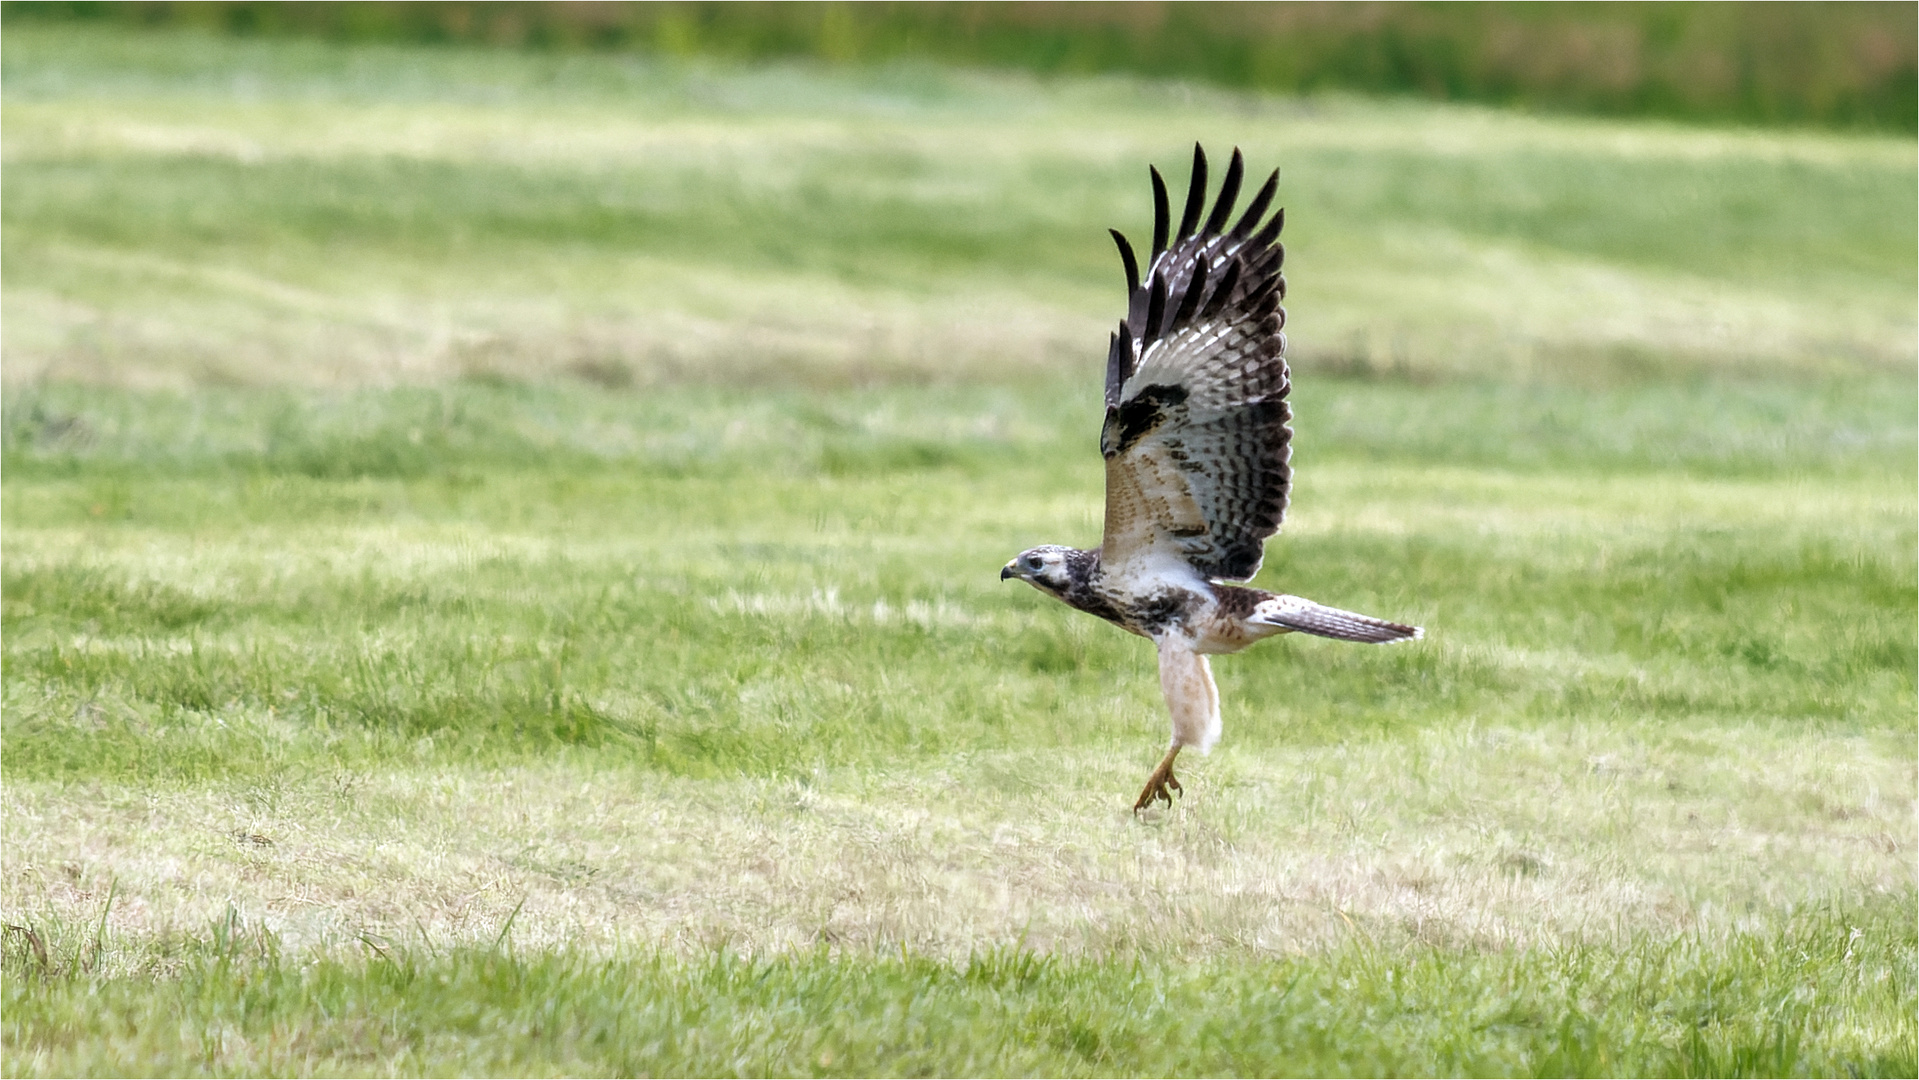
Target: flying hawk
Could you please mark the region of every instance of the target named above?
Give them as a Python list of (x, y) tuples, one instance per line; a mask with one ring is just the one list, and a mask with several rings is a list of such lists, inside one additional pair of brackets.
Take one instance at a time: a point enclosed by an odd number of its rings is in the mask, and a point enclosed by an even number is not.
[(1023, 552), (1002, 568), (1001, 579), (1018, 578), (1073, 607), (1154, 641), (1172, 729), (1171, 746), (1137, 798), (1135, 812), (1182, 790), (1171, 769), (1181, 748), (1207, 752), (1219, 737), (1222, 721), (1207, 655), (1237, 652), (1264, 638), (1295, 631), (1352, 642), (1383, 643), (1420, 638), (1422, 629), (1328, 607), (1300, 597), (1220, 584), (1252, 578), (1262, 562), (1265, 539), (1279, 530), (1291, 488), (1289, 374), (1284, 355), (1282, 209), (1261, 224), (1277, 190), (1277, 170), (1267, 179), (1237, 223), (1228, 226), (1245, 169), (1236, 148), (1212, 210), (1205, 216), (1207, 161), (1196, 145), (1189, 193), (1176, 231), (1169, 231), (1169, 194), (1158, 169), (1150, 169), (1155, 199), (1154, 242), (1145, 280), (1127, 237), (1112, 230), (1127, 277), (1130, 304), (1109, 346), (1101, 450), (1107, 470), (1103, 544), (1093, 551), (1046, 544)]

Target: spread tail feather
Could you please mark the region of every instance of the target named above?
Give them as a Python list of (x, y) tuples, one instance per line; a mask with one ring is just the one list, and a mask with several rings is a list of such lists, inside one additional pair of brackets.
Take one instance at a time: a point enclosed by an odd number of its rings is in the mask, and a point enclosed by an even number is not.
[(1333, 639), (1365, 643), (1388, 643), (1422, 638), (1424, 629), (1325, 606), (1300, 597), (1281, 595), (1260, 604), (1249, 621)]

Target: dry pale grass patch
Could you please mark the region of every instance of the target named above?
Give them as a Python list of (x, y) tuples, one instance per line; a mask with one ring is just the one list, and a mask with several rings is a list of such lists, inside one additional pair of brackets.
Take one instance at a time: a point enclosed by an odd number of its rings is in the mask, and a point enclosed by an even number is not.
[(956, 956), (1013, 945), (1089, 956), (1136, 948), (1169, 955), (1293, 953), (1351, 937), (1497, 946), (1756, 928), (1780, 910), (1841, 895), (1898, 893), (1914, 879), (1914, 766), (1875, 739), (1753, 727), (1646, 736), (1595, 720), (1528, 732), (1465, 726), (1411, 738), (1303, 748), (1230, 745), (1188, 768), (1188, 795), (1178, 807), (1137, 820), (1123, 806), (1145, 758), (1123, 751), (969, 754), (915, 768), (721, 781), (552, 763), (497, 769), (403, 767), (368, 775), (295, 773), (243, 785), (188, 789), (10, 783), (5, 794), (6, 917), (42, 925), (92, 926), (115, 888), (109, 941), (120, 964), (142, 964), (147, 940), (210, 925), (230, 907), (295, 948), (333, 951), (365, 938), (442, 945), (493, 941), (513, 911), (513, 940), (527, 946), (645, 944), (694, 954), (721, 945), (756, 953), (837, 944)]

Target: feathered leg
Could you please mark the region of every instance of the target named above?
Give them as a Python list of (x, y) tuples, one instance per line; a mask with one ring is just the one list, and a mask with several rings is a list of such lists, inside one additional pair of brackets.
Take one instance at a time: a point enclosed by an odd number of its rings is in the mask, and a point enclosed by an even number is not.
[(1191, 745), (1206, 754), (1218, 739), (1221, 727), (1217, 691), (1206, 657), (1193, 650), (1191, 641), (1177, 634), (1169, 634), (1157, 639), (1160, 679), (1172, 722), (1171, 746), (1159, 765), (1150, 776), (1135, 805), (1136, 813), (1158, 800), (1171, 805), (1173, 795), (1183, 790), (1171, 771), (1180, 749)]

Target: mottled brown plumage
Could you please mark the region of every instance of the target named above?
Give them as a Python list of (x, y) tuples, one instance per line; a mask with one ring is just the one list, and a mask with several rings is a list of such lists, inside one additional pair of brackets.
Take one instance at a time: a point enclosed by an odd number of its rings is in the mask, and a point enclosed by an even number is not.
[(1109, 341), (1102, 450), (1107, 490), (1103, 542), (1095, 551), (1049, 545), (1027, 550), (1003, 568), (1002, 579), (1018, 577), (1068, 604), (1153, 640), (1158, 648), (1162, 689), (1172, 717), (1172, 745), (1135, 804), (1137, 811), (1180, 790), (1171, 765), (1183, 746), (1208, 750), (1220, 734), (1219, 702), (1205, 655), (1235, 652), (1265, 637), (1294, 631), (1373, 644), (1418, 637), (1419, 628), (1329, 608), (1302, 598), (1219, 584), (1256, 575), (1268, 539), (1283, 522), (1291, 491), (1289, 377), (1284, 354), (1283, 210), (1264, 219), (1278, 186), (1275, 170), (1237, 223), (1226, 229), (1245, 169), (1236, 148), (1213, 209), (1205, 218), (1207, 159), (1196, 145), (1192, 180), (1178, 228), (1172, 230), (1164, 178), (1151, 169), (1156, 209), (1153, 248), (1143, 279), (1131, 243), (1114, 230), (1128, 285), (1128, 314)]

